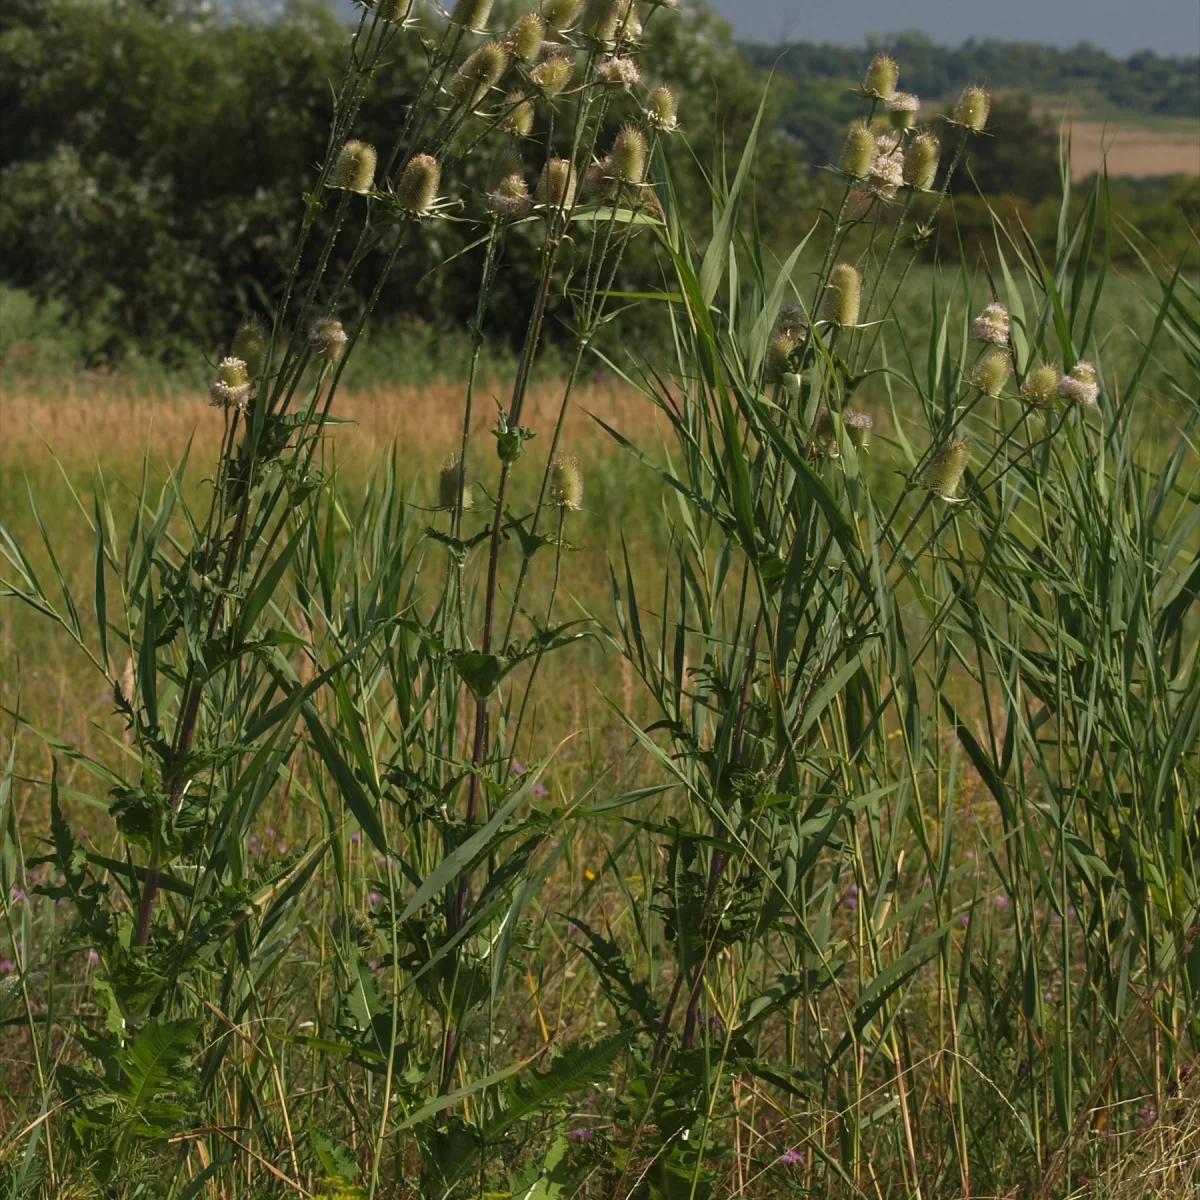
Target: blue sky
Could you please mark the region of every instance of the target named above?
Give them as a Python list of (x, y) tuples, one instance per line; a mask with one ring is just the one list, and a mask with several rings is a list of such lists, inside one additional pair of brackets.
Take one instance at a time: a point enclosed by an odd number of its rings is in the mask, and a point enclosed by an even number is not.
[(1122, 57), (1142, 48), (1173, 56), (1200, 56), (1200, 0), (927, 0), (713, 0), (715, 6), (733, 25), (739, 37), (772, 43), (783, 40), (828, 41), (846, 45), (861, 45), (869, 32), (885, 34), (902, 29), (922, 30), (940, 44), (957, 45), (969, 37), (991, 37), (1072, 47), (1083, 39)]

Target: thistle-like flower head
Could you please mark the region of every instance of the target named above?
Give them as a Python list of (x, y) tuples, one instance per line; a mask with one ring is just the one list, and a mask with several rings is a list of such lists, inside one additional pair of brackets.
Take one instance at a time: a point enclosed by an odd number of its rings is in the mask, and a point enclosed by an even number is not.
[(310, 330), (308, 338), (309, 345), (315, 357), (322, 361), (335, 362), (342, 357), (348, 341), (348, 337), (340, 320), (330, 316), (317, 318)]
[(506, 39), (507, 48), (513, 57), (522, 62), (533, 62), (540, 52), (545, 38), (546, 24), (542, 16), (531, 12), (521, 16), (510, 29)]
[(486, 24), (492, 8), (493, 0), (457, 0), (449, 20), (467, 30), (478, 32), (483, 30)]
[(853, 265), (846, 263), (838, 263), (831, 270), (825, 292), (824, 313), (830, 324), (837, 327), (845, 327), (858, 325), (861, 295), (861, 275)]
[(610, 171), (613, 179), (621, 185), (637, 185), (642, 183), (645, 174), (647, 147), (645, 136), (636, 126), (627, 124), (620, 129), (615, 137), (610, 155)]
[(454, 510), (458, 507), (461, 493), (461, 508), (468, 511), (472, 506), (472, 492), (470, 486), (466, 483), (464, 470), (458, 455), (451, 453), (445, 458), (439, 471), (438, 508), (446, 510)]
[(428, 213), (435, 203), (441, 168), (437, 159), (427, 154), (419, 154), (412, 157), (406, 165), (395, 191), (396, 202), (401, 209), (413, 215), (419, 216)]
[(1008, 343), (1010, 331), (1010, 317), (1006, 306), (997, 300), (987, 305), (980, 315), (972, 321), (971, 334), (973, 339), (987, 342), (1002, 346)]
[(573, 455), (560, 453), (555, 455), (550, 464), (548, 486), (548, 499), (551, 504), (562, 509), (576, 510), (580, 508), (583, 496), (583, 478), (578, 459)]
[(789, 330), (777, 330), (769, 341), (764, 362), (764, 379), (768, 382), (781, 381), (784, 375), (791, 372), (791, 355), (799, 343), (798, 338)]
[(505, 99), (505, 112), (498, 123), (500, 129), (517, 137), (527, 137), (532, 130), (535, 114), (533, 102), (527, 98), (523, 92), (516, 90), (508, 94)]
[(672, 132), (678, 127), (678, 102), (675, 94), (670, 87), (663, 85), (651, 90), (647, 97), (643, 115), (648, 125), (662, 132)]
[(899, 67), (888, 53), (879, 53), (873, 58), (868, 66), (862, 85), (863, 93), (875, 99), (886, 101), (890, 99), (895, 92), (899, 75)]
[(985, 128), (990, 109), (990, 96), (986, 89), (977, 85), (968, 85), (962, 90), (953, 110), (953, 123), (973, 132), (982, 132)]
[(577, 18), (582, 7), (582, 0), (543, 0), (541, 13), (548, 26), (557, 32), (562, 32), (570, 28)]
[(874, 157), (867, 176), (869, 188), (884, 199), (892, 199), (903, 184), (903, 157), (899, 149), (898, 135), (885, 134), (877, 138)]
[(503, 44), (497, 41), (490, 41), (480, 46), (465, 59), (453, 77), (448, 87), (449, 93), (471, 111), (480, 104), (490, 89), (496, 85), (508, 67), (509, 55)]
[(564, 54), (555, 54), (548, 57), (530, 71), (530, 77), (546, 97), (552, 98), (559, 95), (570, 83), (574, 69), (574, 65), (570, 57)]
[(873, 427), (873, 419), (870, 413), (862, 410), (847, 409), (842, 412), (842, 420), (843, 426), (850, 441), (860, 451), (866, 447)]
[(970, 458), (970, 443), (964, 439), (946, 441), (934, 451), (918, 479), (919, 485), (945, 500), (954, 500)]
[(931, 133), (923, 131), (910, 137), (904, 152), (903, 171), (904, 183), (917, 190), (929, 191), (933, 186), (937, 171), (940, 146), (938, 139)]
[(1056, 366), (1044, 364), (1036, 367), (1029, 371), (1021, 385), (1020, 394), (1023, 400), (1032, 407), (1049, 408), (1058, 392), (1061, 373)]
[(251, 392), (247, 363), (240, 358), (229, 356), (222, 359), (215, 377), (209, 385), (209, 401), (214, 407), (233, 408), (244, 412), (248, 409)]
[(517, 171), (502, 177), (496, 187), (489, 195), (489, 207), (492, 212), (502, 216), (513, 217), (525, 216), (533, 207), (533, 201), (524, 177)]
[(599, 42), (609, 44), (614, 42), (622, 13), (620, 0), (586, 0), (581, 27), (585, 34)]
[(876, 137), (870, 125), (865, 120), (856, 120), (850, 125), (843, 147), (839, 166), (844, 173), (854, 179), (864, 179), (868, 176), (876, 155)]
[(970, 378), (971, 385), (987, 396), (995, 398), (999, 396), (1010, 376), (1013, 368), (1012, 359), (1008, 349), (999, 345), (989, 344), (983, 351), (973, 367)]
[(254, 377), (261, 373), (270, 339), (270, 329), (265, 320), (255, 314), (243, 319), (236, 330), (229, 355), (246, 363), (249, 374)]
[(920, 108), (920, 100), (914, 93), (897, 92), (885, 103), (892, 129), (901, 130), (911, 127), (915, 121)]
[(350, 140), (343, 145), (328, 178), (328, 185), (333, 188), (364, 194), (371, 190), (377, 161), (377, 151), (370, 144), (357, 140)]
[(1074, 366), (1071, 371), (1058, 382), (1058, 394), (1070, 403), (1086, 407), (1094, 407), (1098, 404), (1099, 390), (1099, 378), (1094, 364), (1085, 360), (1080, 360)]
[(639, 68), (632, 58), (615, 56), (604, 60), (595, 66), (597, 74), (603, 84), (613, 89), (628, 91), (640, 81), (641, 75)]
[(574, 202), (576, 187), (576, 173), (573, 165), (569, 160), (561, 158), (550, 158), (544, 168), (537, 187), (537, 200), (539, 204), (551, 208), (570, 209)]

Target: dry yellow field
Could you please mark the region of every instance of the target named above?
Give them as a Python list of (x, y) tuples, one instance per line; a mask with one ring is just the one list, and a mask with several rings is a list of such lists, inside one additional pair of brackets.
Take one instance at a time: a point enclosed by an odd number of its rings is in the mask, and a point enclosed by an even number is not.
[(1155, 128), (1095, 121), (1073, 121), (1070, 127), (1072, 174), (1076, 179), (1088, 176), (1099, 170), (1106, 157), (1110, 175), (1140, 177), (1180, 174), (1200, 175), (1200, 121), (1174, 128)]

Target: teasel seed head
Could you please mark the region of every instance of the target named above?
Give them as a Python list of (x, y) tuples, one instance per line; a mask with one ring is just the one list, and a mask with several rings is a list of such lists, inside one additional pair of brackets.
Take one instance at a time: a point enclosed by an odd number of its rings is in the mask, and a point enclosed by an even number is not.
[(885, 134), (877, 138), (874, 157), (867, 178), (871, 190), (884, 199), (892, 199), (903, 184), (903, 159), (899, 149), (898, 135)]
[(574, 202), (576, 187), (576, 174), (574, 166), (569, 160), (560, 158), (550, 158), (544, 168), (537, 187), (537, 201), (543, 206), (562, 209), (570, 209)]
[(800, 305), (788, 303), (781, 306), (776, 321), (776, 332), (789, 334), (799, 342), (807, 338), (808, 332), (808, 320)]
[(946, 441), (933, 453), (920, 475), (919, 485), (945, 500), (954, 500), (970, 458), (970, 443), (964, 439)]
[(527, 137), (532, 130), (535, 116), (534, 103), (519, 90), (511, 92), (506, 96), (505, 105), (507, 111), (498, 123), (500, 130), (520, 137)]
[(414, 0), (364, 0), (366, 7), (377, 10), (380, 20), (395, 23), (402, 23), (408, 18)]
[(849, 439), (856, 449), (863, 450), (867, 446), (873, 426), (873, 419), (870, 413), (860, 410), (847, 409), (842, 414), (842, 420), (843, 426)]
[(987, 305), (980, 315), (972, 321), (971, 334), (973, 339), (987, 342), (1002, 346), (1007, 345), (1010, 331), (1010, 315), (1005, 305), (998, 301), (993, 301)]
[(611, 44), (614, 40), (622, 13), (620, 0), (586, 0), (581, 28), (585, 34), (602, 43)]
[(562, 509), (579, 510), (583, 496), (583, 478), (577, 456), (559, 453), (555, 455), (550, 464), (548, 487), (548, 499), (551, 504)]
[(438, 503), (440, 509), (454, 511), (458, 506), (461, 491), (461, 506), (464, 511), (472, 508), (472, 491), (470, 485), (466, 482), (464, 469), (457, 454), (450, 453), (443, 461), (439, 474)]
[(953, 110), (953, 123), (973, 132), (981, 132), (985, 128), (990, 108), (990, 95), (983, 87), (976, 85), (968, 85), (962, 90)]
[(855, 120), (850, 126), (844, 144), (840, 161), (841, 170), (853, 179), (865, 179), (870, 171), (876, 154), (876, 140), (874, 132), (865, 120)]
[(251, 376), (258, 376), (263, 368), (270, 339), (270, 329), (264, 319), (256, 315), (251, 315), (243, 320), (236, 330), (230, 352), (230, 356), (244, 361)]
[(514, 172), (501, 178), (495, 189), (489, 195), (489, 210), (500, 216), (519, 217), (527, 215), (534, 205), (527, 183), (520, 172)]
[(626, 43), (635, 43), (641, 39), (643, 32), (643, 26), (637, 14), (634, 4), (634, 0), (619, 0), (619, 11), (615, 34), (617, 40)]
[(669, 86), (661, 85), (651, 90), (647, 96), (643, 116), (650, 126), (662, 132), (672, 132), (678, 127), (678, 102), (675, 94)]
[(628, 57), (610, 57), (597, 65), (596, 70), (602, 83), (611, 88), (628, 91), (640, 81), (641, 73), (633, 59)]
[(533, 62), (540, 52), (544, 41), (546, 27), (544, 19), (538, 14), (530, 12), (521, 16), (510, 29), (506, 39), (507, 48), (514, 58), (522, 62)]
[(970, 384), (986, 396), (999, 397), (1013, 370), (1012, 358), (1007, 348), (996, 345), (988, 345), (977, 359), (970, 376)]
[(582, 184), (582, 190), (585, 194), (598, 195), (610, 199), (616, 192), (611, 175), (611, 154), (601, 159), (593, 161), (584, 173)]
[(530, 77), (546, 97), (551, 98), (558, 96), (570, 83), (574, 69), (574, 65), (570, 57), (564, 54), (556, 54), (548, 57), (530, 71)]
[(832, 419), (827, 408), (823, 404), (817, 411), (811, 431), (811, 451), (816, 454), (836, 458), (840, 457), (840, 451), (837, 440)]
[(449, 20), (467, 30), (478, 32), (484, 29), (491, 12), (493, 0), (457, 0)]
[(251, 392), (247, 363), (238, 357), (229, 356), (222, 359), (215, 377), (209, 385), (209, 401), (214, 407), (233, 408), (244, 412), (248, 409)]
[(1094, 407), (1098, 404), (1099, 388), (1098, 375), (1095, 366), (1090, 361), (1080, 360), (1074, 366), (1071, 371), (1058, 382), (1058, 394), (1070, 403), (1086, 407)]
[(448, 91), (468, 109), (473, 110), (482, 102), (489, 90), (496, 85), (508, 67), (509, 55), (504, 46), (498, 41), (489, 41), (479, 47), (466, 58), (450, 82)]
[(407, 164), (395, 189), (396, 202), (402, 210), (417, 216), (428, 213), (435, 203), (437, 190), (440, 183), (441, 168), (437, 159), (427, 154), (419, 154), (412, 157)]
[(308, 338), (309, 345), (315, 358), (323, 361), (337, 362), (345, 352), (348, 338), (341, 321), (331, 316), (326, 316), (317, 319), (310, 330)]
[(582, 0), (543, 0), (541, 14), (550, 28), (560, 33), (570, 28), (576, 20), (582, 7)]
[(931, 133), (923, 131), (911, 137), (905, 149), (903, 165), (903, 181), (913, 189), (929, 191), (933, 186), (936, 175), (940, 150), (939, 140)]
[(847, 263), (839, 263), (832, 268), (826, 288), (824, 310), (826, 318), (832, 325), (839, 327), (855, 326), (858, 322), (861, 296), (861, 276), (855, 267)]
[(1043, 364), (1032, 369), (1026, 376), (1020, 388), (1020, 394), (1023, 400), (1032, 407), (1041, 408), (1049, 408), (1058, 392), (1061, 374), (1057, 367), (1049, 364)]
[(350, 140), (344, 144), (340, 151), (329, 176), (328, 185), (333, 188), (346, 190), (361, 194), (368, 193), (372, 188), (377, 159), (376, 149), (369, 144), (358, 140)]
[(891, 127), (895, 130), (902, 130), (910, 128), (914, 123), (920, 108), (920, 102), (918, 97), (913, 93), (896, 92), (886, 103), (887, 110)]
[(784, 376), (791, 372), (791, 355), (799, 343), (799, 339), (790, 331), (779, 330), (769, 340), (764, 361), (764, 379), (768, 382), (782, 382)]
[(899, 75), (899, 67), (888, 53), (880, 53), (873, 58), (868, 67), (862, 85), (863, 93), (875, 99), (886, 101), (890, 99), (895, 92)]
[(642, 183), (645, 174), (647, 147), (645, 136), (637, 127), (627, 124), (620, 129), (614, 140), (610, 156), (610, 173), (612, 178), (620, 184), (629, 185), (637, 185)]

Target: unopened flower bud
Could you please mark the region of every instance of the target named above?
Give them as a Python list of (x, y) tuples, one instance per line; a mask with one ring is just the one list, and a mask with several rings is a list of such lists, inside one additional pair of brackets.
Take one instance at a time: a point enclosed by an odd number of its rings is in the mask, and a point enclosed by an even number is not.
[(505, 102), (506, 111), (498, 123), (501, 130), (519, 137), (527, 137), (533, 128), (535, 113), (533, 102), (525, 97), (524, 93), (516, 90), (507, 95)]
[(493, 0), (457, 0), (450, 17), (451, 22), (471, 31), (481, 31), (485, 27), (492, 8)]
[(869, 124), (862, 120), (856, 120), (850, 126), (844, 144), (840, 161), (840, 167), (845, 174), (856, 179), (865, 179), (869, 173), (875, 157), (876, 149), (876, 140), (875, 135)]
[(209, 385), (209, 401), (215, 407), (234, 408), (244, 412), (248, 407), (251, 390), (247, 365), (241, 358), (231, 356), (223, 358), (219, 365), (217, 375)]
[(450, 454), (445, 458), (439, 472), (438, 507), (445, 510), (455, 510), (459, 507), (460, 497), (462, 510), (469, 510), (472, 506), (472, 490), (465, 480), (465, 473), (458, 455)]
[(895, 92), (899, 74), (898, 64), (887, 53), (880, 53), (873, 58), (867, 69), (862, 86), (862, 91), (873, 98), (886, 101), (892, 97)]
[(587, 0), (584, 10), (582, 29), (586, 35), (606, 44), (613, 42), (621, 15), (621, 7), (620, 0)]
[(861, 278), (857, 269), (848, 263), (839, 263), (832, 268), (826, 288), (824, 310), (826, 318), (832, 325), (839, 327), (853, 326), (858, 323), (861, 297)]
[(570, 28), (577, 18), (582, 6), (582, 0), (543, 0), (541, 12), (548, 26), (558, 32), (562, 32)]
[(919, 481), (920, 485), (943, 499), (954, 500), (970, 459), (970, 444), (966, 439), (946, 441), (933, 453), (921, 474)]
[(329, 316), (318, 318), (309, 332), (308, 343), (315, 357), (323, 361), (336, 362), (342, 357), (348, 341), (348, 337), (340, 320)]
[(768, 344), (764, 362), (764, 379), (768, 382), (782, 382), (784, 376), (791, 372), (791, 356), (798, 343), (797, 339), (791, 332), (779, 331), (772, 336)]
[(633, 59), (626, 57), (611, 57), (598, 64), (596, 70), (602, 83), (609, 87), (627, 91), (640, 81), (641, 75), (640, 71)]
[(643, 114), (647, 123), (652, 127), (663, 132), (673, 132), (677, 127), (678, 101), (671, 88), (664, 85), (652, 89), (646, 99), (646, 104)]
[(241, 322), (236, 330), (229, 355), (246, 363), (250, 376), (257, 376), (262, 370), (270, 338), (270, 329), (264, 320), (260, 317), (252, 315)]
[(938, 139), (932, 133), (922, 132), (910, 138), (904, 154), (903, 169), (903, 179), (906, 184), (918, 190), (931, 190), (936, 176), (940, 146)]
[(466, 58), (452, 79), (448, 89), (451, 95), (460, 101), (467, 109), (472, 110), (480, 104), (490, 89), (495, 86), (507, 68), (509, 60), (508, 54), (503, 45), (496, 41), (490, 41), (479, 47)]
[(972, 339), (988, 342), (1002, 346), (1008, 344), (1010, 329), (1010, 320), (1009, 313), (1005, 305), (997, 301), (993, 301), (986, 306), (982, 313), (973, 320), (971, 330)]
[(437, 159), (427, 154), (419, 154), (410, 159), (403, 172), (395, 191), (395, 199), (401, 209), (414, 215), (422, 215), (428, 212), (435, 203), (441, 168)]
[(1012, 372), (1012, 359), (1007, 349), (997, 345), (989, 345), (981, 354), (973, 367), (970, 378), (971, 385), (987, 396), (995, 398), (1001, 393)]
[(369, 144), (358, 140), (350, 140), (342, 147), (330, 173), (328, 183), (330, 187), (365, 194), (371, 190), (377, 161), (377, 154), (375, 148)]
[(1070, 403), (1087, 407), (1095, 407), (1098, 401), (1099, 391), (1099, 383), (1096, 368), (1090, 361), (1079, 360), (1070, 372), (1059, 381), (1058, 388), (1059, 395)]
[(985, 128), (990, 108), (990, 95), (984, 88), (977, 85), (968, 85), (962, 90), (953, 110), (953, 122), (973, 132), (980, 132)]
[(547, 207), (570, 209), (574, 202), (576, 187), (576, 172), (570, 160), (559, 158), (550, 158), (544, 168), (537, 189), (537, 198), (539, 203)]
[(548, 57), (530, 71), (530, 77), (546, 97), (551, 98), (558, 96), (570, 83), (574, 68), (572, 60), (567, 55), (558, 54)]
[(847, 409), (842, 414), (842, 422), (847, 436), (856, 449), (862, 450), (866, 447), (873, 427), (873, 419), (869, 412), (859, 410)]
[(647, 147), (644, 134), (637, 128), (631, 125), (625, 125), (617, 134), (614, 140), (610, 158), (610, 169), (612, 178), (621, 184), (636, 185), (642, 183), (645, 172)]
[(915, 94), (900, 92), (896, 92), (886, 103), (890, 123), (893, 129), (898, 130), (907, 129), (913, 125), (920, 107), (920, 100)]
[(531, 62), (539, 55), (545, 36), (545, 23), (542, 17), (535, 13), (526, 13), (517, 20), (509, 31), (506, 41), (507, 46), (513, 57), (522, 62)]
[(583, 479), (578, 460), (574, 455), (556, 454), (550, 465), (548, 487), (548, 499), (551, 504), (560, 508), (576, 510), (581, 506), (583, 494)]
[(1020, 394), (1023, 400), (1032, 407), (1043, 408), (1049, 407), (1058, 391), (1060, 378), (1060, 371), (1052, 365), (1044, 364), (1033, 368), (1026, 376), (1020, 388)]

